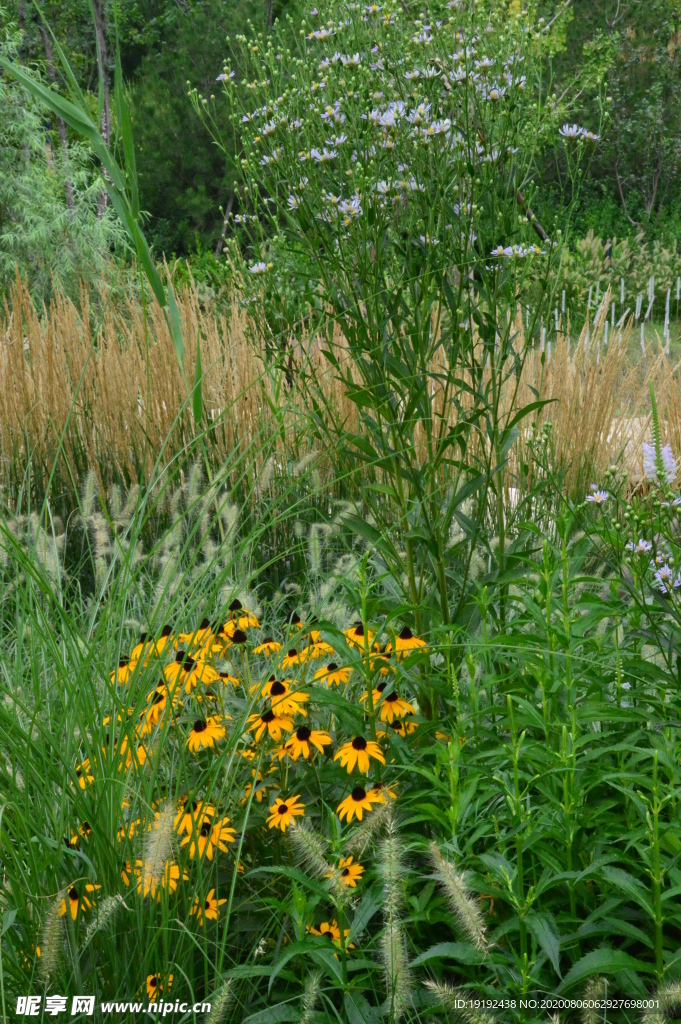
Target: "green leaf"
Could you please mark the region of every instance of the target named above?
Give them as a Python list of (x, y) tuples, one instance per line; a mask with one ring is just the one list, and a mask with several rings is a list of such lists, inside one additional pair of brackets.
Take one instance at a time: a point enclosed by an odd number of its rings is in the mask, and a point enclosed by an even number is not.
[(298, 956), (308, 955), (320, 951), (320, 943), (316, 940), (306, 940), (294, 943), (287, 948), (272, 967), (268, 987), (268, 993), (270, 992), (273, 984), (277, 976), (284, 966), (292, 959)]
[[(175, 298), (172, 283), (168, 274), (168, 305), (170, 316), (170, 327), (177, 358), (181, 368), (183, 367), (184, 359), (184, 345), (181, 327), (179, 312)], [(166, 305), (164, 301), (161, 305)]]
[(356, 992), (346, 992), (344, 999), (344, 1005), (349, 1024), (372, 1024), (380, 1018), (376, 1010), (372, 1008), (363, 995)]
[(647, 891), (642, 884), (627, 872), (619, 868), (607, 866), (601, 870), (602, 876), (619, 890), (635, 901), (650, 917), (654, 917), (654, 911)]
[(12, 925), (16, 917), (17, 911), (15, 907), (4, 912), (2, 916), (2, 924), (0, 932), (0, 937), (4, 935)]
[(452, 959), (460, 963), (473, 966), (482, 964), (486, 957), (470, 943), (456, 942), (444, 942), (431, 947), (412, 961), (410, 966), (415, 967), (434, 959)]
[(194, 422), (199, 424), (203, 416), (202, 381), (202, 373), (200, 347), (200, 337), (197, 340), (197, 350), (195, 376), (192, 401)]
[(654, 965), (641, 962), (623, 951), (601, 948), (588, 953), (577, 962), (570, 970), (561, 984), (556, 990), (558, 994), (565, 992), (593, 976), (601, 974), (614, 974), (627, 971), (654, 973)]
[(289, 1003), (280, 1003), (272, 1007), (267, 1008), (249, 1016), (242, 1021), (242, 1024), (276, 1024), (283, 1021), (300, 1021), (300, 1009)]
[(547, 955), (559, 977), (563, 977), (560, 970), (560, 939), (555, 921), (552, 915), (548, 914), (531, 914), (526, 917), (527, 926), (541, 948)]

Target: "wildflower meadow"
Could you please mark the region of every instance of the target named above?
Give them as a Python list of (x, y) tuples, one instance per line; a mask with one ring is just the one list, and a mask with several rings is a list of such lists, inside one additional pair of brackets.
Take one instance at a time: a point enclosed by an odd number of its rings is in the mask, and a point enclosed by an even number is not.
[[(681, 391), (676, 362), (680, 268), (675, 242), (575, 235), (619, 113), (603, 38), (585, 46), (578, 74), (561, 70), (572, 13), (569, 2), (343, 2), (241, 11), (206, 94), (189, 80), (181, 100), (235, 182), (214, 250), (183, 261), (153, 243), (138, 170), (154, 141), (132, 116), (128, 38), (136, 13), (95, 0), (77, 23), (94, 48), (91, 81), (65, 43), (59, 5), (35, 6), (46, 65), (30, 60), (31, 17), (21, 3), (0, 52), (16, 166), (37, 175), (44, 120), (62, 141), (49, 156), (52, 195), (62, 189), (67, 212), (39, 237), (53, 256), (29, 276), (38, 231), (6, 249), (0, 339), (0, 1007), (3, 1021), (166, 1018), (210, 1024), (671, 1024), (681, 1016)], [(132, 38), (140, 48), (167, 24), (152, 20)], [(619, 191), (633, 220), (629, 177)]]

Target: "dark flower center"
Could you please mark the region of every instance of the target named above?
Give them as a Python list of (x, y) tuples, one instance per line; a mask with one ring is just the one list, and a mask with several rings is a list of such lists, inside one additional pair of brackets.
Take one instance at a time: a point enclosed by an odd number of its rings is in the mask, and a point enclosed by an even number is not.
[(205, 691), (204, 697), (207, 699), (215, 700), (216, 698), (216, 694), (211, 690), (209, 689)]
[(310, 727), (305, 726), (300, 726), (296, 732), (296, 736), (299, 741), (305, 741), (309, 740), (311, 733)]
[(350, 873), (349, 867), (345, 867), (341, 873), (341, 877), (347, 877)]
[(144, 631), (140, 633), (139, 643), (143, 643), (147, 640), (148, 634), (146, 631)]
[(270, 691), (270, 695), (274, 696), (278, 696), (282, 695), (286, 693), (286, 688), (280, 681), (276, 681), (271, 684)]
[(413, 634), (409, 627), (404, 627), (399, 635), (399, 639), (404, 640), (408, 640), (413, 639)]
[(293, 611), (289, 618), (289, 623), (292, 625), (298, 625), (301, 621), (300, 617), (297, 612)]
[(157, 692), (153, 699), (152, 704), (158, 704), (162, 702), (165, 698), (164, 694), (161, 692)]
[(261, 721), (266, 724), (268, 724), (273, 721), (275, 717), (274, 712), (270, 708), (261, 715)]
[(364, 788), (360, 786), (356, 786), (352, 791), (351, 795), (351, 799), (356, 803), (364, 801), (366, 798), (366, 792)]
[(274, 643), (274, 639), (271, 637), (266, 637), (262, 642), (263, 646), (265, 645)]
[(196, 733), (200, 733), (206, 730), (206, 723), (201, 720), (198, 720), (194, 722), (193, 731)]
[(352, 741), (352, 748), (357, 751), (362, 751), (366, 750), (367, 746), (367, 742), (364, 737), (360, 736), (356, 736)]
[(176, 653), (175, 657), (175, 661), (178, 663), (182, 663), (187, 653), (183, 650), (178, 650)]
[(232, 639), (233, 643), (238, 644), (242, 644), (246, 642), (247, 638), (245, 633), (242, 629), (238, 629), (233, 632)]
[(403, 725), (401, 721), (396, 719), (390, 724), (390, 728), (397, 732), (402, 731)]
[(334, 662), (332, 662), (327, 665), (327, 671), (330, 673), (335, 671), (338, 669), (338, 665)]
[(149, 983), (150, 987), (155, 988), (157, 985), (157, 980), (156, 978), (152, 976), (149, 981)]
[(354, 625), (353, 630), (354, 635), (360, 637), (364, 637), (364, 631), (363, 624), (360, 622)]
[(397, 693), (393, 691), (384, 697), (385, 702), (395, 702), (399, 700)]
[(379, 693), (383, 692), (387, 686), (387, 682), (380, 682), (377, 686), (376, 688)]
[(161, 634), (162, 637), (167, 637), (171, 635), (172, 629), (171, 625), (167, 624), (163, 627)]
[(289, 658), (293, 658), (297, 657), (297, 651), (294, 649), (290, 649), (287, 653), (287, 654)]
[(204, 821), (201, 826), (200, 833), (201, 836), (205, 837), (209, 835), (211, 830), (211, 826), (208, 821)]
[(201, 622), (199, 626), (199, 629), (203, 630), (209, 628), (210, 624), (209, 619), (204, 617)]
[(77, 901), (79, 898), (77, 891), (75, 887), (70, 887), (68, 894), (70, 901)]
[(119, 668), (125, 668), (129, 663), (129, 657), (127, 656), (122, 656), (119, 660)]
[(229, 611), (232, 612), (238, 611), (242, 609), (242, 603), (238, 599), (234, 599), (229, 606)]
[(211, 905), (211, 901), (208, 899), (206, 899), (204, 906), (206, 910), (210, 909)]
[(288, 812), (288, 808), (287, 804), (283, 803), (279, 805), (278, 810), (278, 814), (282, 815)]
[(88, 821), (84, 820), (81, 827), (83, 832), (91, 832), (91, 826), (90, 826)]
[(76, 769), (76, 773), (77, 777), (81, 777), (82, 773), (82, 771), (80, 767)]

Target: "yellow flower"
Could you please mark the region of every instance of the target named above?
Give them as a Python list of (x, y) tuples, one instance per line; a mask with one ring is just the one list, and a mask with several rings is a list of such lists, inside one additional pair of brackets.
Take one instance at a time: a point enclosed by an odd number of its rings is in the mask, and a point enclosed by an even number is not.
[[(277, 785), (273, 783), (268, 783), (261, 785), (263, 781), (262, 773), (258, 771), (257, 775), (254, 767), (252, 774), (256, 788), (254, 796), (258, 803), (261, 803), (266, 796), (268, 787), (278, 789)], [(239, 801), (243, 805), (247, 803), (253, 788), (253, 783), (247, 783), (245, 787), (245, 796)]]
[(393, 722), (394, 718), (402, 718), (406, 715), (415, 713), (414, 707), (407, 701), (403, 699), (393, 690), (388, 693), (383, 695), (383, 699), (379, 709), (379, 714), (381, 721), (391, 723)]
[(297, 795), (294, 795), (284, 800), (278, 797), (273, 805), (269, 806), (270, 814), (267, 820), (267, 824), (270, 829), (278, 828), (285, 833), (286, 827), (294, 823), (296, 816), (304, 816), (305, 810), (304, 805), (300, 803)]
[(373, 648), (374, 655), (370, 661), (370, 669), (373, 673), (378, 671), (380, 675), (385, 676), (390, 672), (396, 672), (395, 666), (390, 661), (391, 655), (390, 651), (386, 646), (376, 643)]
[[(340, 929), (335, 919), (330, 922), (325, 921), (320, 924), (319, 929), (312, 927), (308, 928), (309, 933), (318, 936), (329, 936), (333, 944), (340, 948)], [(354, 944), (346, 944), (346, 950), (355, 949)], [(344, 929), (344, 937), (347, 939), (350, 929)]]
[(358, 820), (362, 821), (364, 811), (368, 812), (372, 810), (372, 806), (376, 799), (369, 797), (363, 786), (357, 786), (352, 791), (338, 806), (337, 811), (341, 820), (346, 817), (348, 825), (356, 814)]
[(255, 741), (259, 741), (266, 729), (271, 738), (278, 742), (281, 741), (282, 731), (293, 732), (293, 722), (290, 717), (283, 715), (275, 715), (271, 709), (267, 709), (261, 713), (256, 713), (248, 717), (249, 731), (255, 732)]
[(80, 788), (84, 790), (86, 786), (94, 782), (94, 777), (91, 772), (90, 761), (89, 759), (84, 759), (80, 764), (76, 766), (75, 771)]
[(372, 757), (384, 765), (385, 759), (378, 744), (372, 740), (368, 741), (362, 736), (356, 736), (352, 741), (343, 745), (335, 754), (334, 761), (340, 759), (341, 767), (346, 767), (349, 775), (356, 765), (361, 773), (368, 773), (370, 766), (370, 758)]
[(373, 802), (380, 803), (385, 803), (386, 796), (393, 800), (397, 800), (397, 794), (395, 788), (382, 782), (374, 782), (367, 791), (367, 795)]
[(209, 861), (213, 859), (215, 849), (227, 853), (226, 843), (234, 842), (235, 830), (227, 825), (230, 819), (226, 817), (217, 821), (213, 821), (207, 815), (200, 824), (197, 822), (196, 832), (184, 837), (181, 842), (181, 846), (189, 845), (189, 854), (191, 859), (197, 857), (201, 859), (205, 855)]
[(220, 672), (219, 676), (224, 685), (231, 685), (235, 687), (240, 685), (240, 681), (237, 677), (233, 676), (226, 672)]
[(299, 631), (305, 627), (297, 612), (293, 611), (289, 617), (287, 625), (289, 632)]
[(282, 648), (282, 644), (270, 637), (266, 637), (257, 647), (253, 648), (252, 654), (256, 655), (261, 654), (268, 657), (273, 654), (279, 652)]
[(304, 659), (295, 648), (290, 648), (284, 657), (281, 662), (281, 666), (284, 670), (301, 664)]
[(334, 655), (334, 648), (326, 642), (321, 640), (318, 640), (301, 651), (301, 662), (304, 661), (314, 660), (328, 654)]
[(185, 796), (178, 802), (179, 806), (174, 821), (174, 828), (180, 834), (184, 833), (191, 834), (196, 822), (205, 820), (205, 818), (214, 816), (215, 812), (215, 808), (209, 803), (204, 800), (199, 801), (193, 800), (189, 802)]
[(75, 882), (69, 889), (67, 893), (66, 898), (62, 898), (59, 910), (59, 916), (65, 916), (68, 910), (73, 921), (76, 921), (79, 911), (84, 911), (88, 909), (93, 905), (93, 901), (89, 895), (102, 887), (98, 884), (87, 883), (79, 888)]
[[(256, 616), (251, 612), (244, 608), (241, 602), (237, 598), (230, 603), (229, 610), (229, 622), (236, 629), (244, 630), (248, 628), (260, 628), (260, 624)], [(228, 623), (225, 623), (224, 630), (227, 631), (228, 627)]]
[(122, 656), (119, 661), (118, 668), (109, 674), (112, 685), (116, 683), (123, 685), (127, 684), (136, 666), (137, 662), (135, 661), (131, 663), (130, 659), (126, 656)]
[(388, 730), (390, 730), (395, 734), (403, 738), (413, 733), (418, 727), (418, 723), (406, 719), (400, 719), (396, 718), (387, 725), (378, 726), (376, 731), (378, 736), (382, 737), (389, 735)]
[(208, 893), (205, 901), (200, 901), (197, 895), (189, 912), (197, 917), (202, 926), (205, 925), (205, 920), (217, 920), (219, 912), (218, 907), (227, 902), (226, 897), (218, 900), (215, 896), (215, 890), (213, 887)]
[(327, 686), (338, 685), (349, 682), (352, 670), (350, 667), (340, 667), (334, 662), (329, 662), (326, 666), (320, 669), (315, 672), (314, 679), (325, 683)]
[(225, 728), (221, 723), (221, 719), (217, 716), (209, 716), (206, 720), (196, 719), (187, 739), (186, 744), (187, 748), (192, 752), (196, 753), (202, 748), (213, 748), (216, 742), (225, 738), (226, 734)]
[(157, 973), (148, 975), (146, 982), (146, 989), (148, 997), (150, 1003), (155, 1003), (159, 1001), (159, 996), (171, 989), (173, 980), (173, 974), (168, 975), (167, 983), (163, 981), (162, 976)]
[(190, 654), (197, 660), (202, 659), (210, 654), (215, 638), (214, 628), (206, 617), (204, 618), (197, 629), (192, 632), (180, 633), (174, 643), (175, 648), (182, 644), (187, 646)]
[(125, 862), (125, 863), (120, 873), (122, 880), (127, 887), (130, 884), (131, 870), (132, 872), (130, 860)]
[(364, 625), (358, 621), (351, 627), (343, 632), (348, 644), (351, 646), (365, 649), (371, 646), (375, 634), (369, 630), (365, 637)]
[[(134, 871), (137, 881), (137, 892), (144, 897), (148, 895), (160, 901), (162, 891), (166, 890), (170, 893), (175, 893), (180, 879), (180, 867), (172, 861), (167, 861), (160, 875), (149, 861), (137, 859)], [(182, 872), (182, 880), (186, 881), (189, 877), (186, 871)]]
[[(419, 649), (427, 649), (427, 644), (423, 639), (416, 637), (408, 627), (404, 627), (395, 640), (395, 649), (397, 660), (404, 660), (410, 652)], [(392, 645), (388, 644), (386, 648), (387, 653), (391, 651)]]
[[(365, 870), (363, 866), (359, 864), (353, 863), (353, 856), (346, 858), (340, 858), (338, 866), (338, 870), (341, 881), (341, 887), (346, 886), (355, 888), (357, 881), (361, 876)], [(333, 872), (328, 872), (325, 877), (332, 877)]]
[(302, 754), (304, 759), (309, 759), (311, 752), (309, 747), (313, 746), (321, 753), (323, 753), (323, 747), (332, 743), (331, 737), (326, 731), (320, 730), (312, 730), (308, 727), (304, 725), (298, 728), (293, 736), (288, 740), (283, 749), (296, 762)]

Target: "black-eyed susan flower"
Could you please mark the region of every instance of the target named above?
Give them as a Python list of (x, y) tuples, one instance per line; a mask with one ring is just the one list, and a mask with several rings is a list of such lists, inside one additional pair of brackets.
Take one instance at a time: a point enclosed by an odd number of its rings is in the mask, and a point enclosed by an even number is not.
[(271, 637), (268, 636), (257, 646), (253, 650), (253, 655), (263, 655), (268, 657), (282, 650), (282, 644)]
[(115, 670), (110, 673), (110, 678), (112, 685), (116, 683), (123, 685), (127, 684), (136, 666), (137, 662), (133, 662), (126, 656), (121, 656), (118, 666)]
[(287, 621), (287, 625), (290, 632), (299, 631), (305, 627), (299, 615), (295, 610), (290, 615)]
[(247, 721), (249, 731), (255, 732), (255, 741), (258, 742), (263, 734), (266, 730), (271, 738), (277, 742), (281, 740), (282, 732), (292, 732), (294, 727), (292, 719), (286, 715), (280, 714), (275, 715), (274, 711), (269, 707), (261, 713), (256, 713), (250, 716)]
[(197, 895), (190, 910), (191, 914), (197, 917), (202, 926), (205, 925), (206, 920), (217, 920), (219, 915), (219, 907), (227, 902), (226, 898), (222, 898), (218, 900), (215, 896), (215, 888), (209, 890), (208, 894), (204, 900), (200, 900)]
[(352, 669), (349, 667), (340, 667), (333, 661), (315, 672), (314, 679), (324, 683), (328, 686), (345, 684), (350, 680)]
[(236, 687), (240, 684), (240, 680), (236, 677), (227, 672), (220, 672), (219, 677), (224, 685), (230, 685)]
[(395, 672), (396, 668), (391, 662), (391, 653), (387, 646), (376, 643), (373, 647), (373, 653), (370, 662), (370, 668), (371, 672), (377, 672), (382, 676), (386, 676), (391, 672)]
[(297, 649), (291, 647), (281, 661), (281, 668), (285, 670), (302, 664), (303, 659)]
[(361, 786), (356, 786), (348, 796), (338, 805), (337, 812), (341, 820), (345, 817), (349, 825), (355, 815), (359, 821), (362, 821), (364, 811), (368, 812), (372, 810), (373, 804), (376, 800), (369, 797), (365, 789)]
[(349, 774), (353, 771), (356, 765), (361, 773), (368, 773), (370, 766), (370, 759), (373, 758), (385, 765), (385, 759), (379, 746), (375, 741), (367, 740), (362, 736), (355, 736), (353, 740), (341, 746), (334, 756), (334, 760), (340, 760), (341, 766), (346, 767)]
[(271, 707), (275, 714), (293, 715), (298, 714), (307, 715), (302, 705), (309, 700), (309, 694), (298, 691), (291, 690), (291, 684), (294, 680), (271, 681), (268, 694)]
[(373, 641), (374, 634), (371, 630), (367, 630), (365, 636), (365, 631), (362, 622), (357, 621), (348, 629), (344, 631), (344, 635), (348, 644), (351, 646), (363, 649), (370, 647)]
[[(318, 936), (326, 937), (330, 938), (333, 944), (340, 948), (340, 929), (335, 919), (330, 922), (326, 921), (321, 922), (319, 928), (310, 927), (307, 929), (309, 933)], [(355, 949), (354, 944), (346, 944), (346, 950)], [(350, 929), (344, 929), (344, 938), (347, 939)]]
[(121, 878), (126, 886), (129, 886), (132, 872), (131, 864), (129, 860), (125, 862), (125, 863), (120, 873)]
[(387, 799), (397, 800), (397, 793), (394, 785), (389, 785), (383, 782), (374, 782), (367, 790), (368, 797), (375, 803), (385, 803)]
[(301, 661), (306, 661), (315, 660), (319, 658), (334, 654), (334, 648), (325, 641), (319, 639), (305, 648), (301, 652)]
[(278, 828), (284, 833), (288, 825), (294, 824), (296, 816), (304, 816), (305, 808), (297, 795), (292, 795), (286, 799), (276, 798), (275, 803), (269, 807), (270, 814), (267, 820), (267, 824), (270, 829)]
[(263, 782), (263, 777), (260, 771), (257, 772), (257, 778), (255, 767), (251, 772), (255, 783), (247, 783), (245, 787), (244, 796), (239, 802), (243, 805), (247, 803), (253, 790), (254, 785), (256, 786), (254, 796), (259, 804), (267, 797), (267, 788), (276, 789), (280, 788), (274, 783), (270, 782)]
[[(355, 888), (358, 880), (364, 872), (364, 867), (357, 863), (353, 863), (353, 855), (346, 858), (340, 858), (338, 865), (338, 875), (340, 879), (341, 887), (345, 886)], [(329, 872), (325, 877), (332, 877), (333, 872)]]
[[(405, 626), (395, 639), (395, 652), (398, 660), (402, 660), (408, 656), (412, 651), (419, 649), (427, 649), (427, 645), (424, 640), (414, 635), (409, 627)], [(386, 649), (389, 653), (392, 649), (392, 645), (388, 644)]]
[(379, 707), (379, 716), (381, 721), (385, 722), (392, 723), (395, 718), (402, 718), (406, 715), (415, 713), (415, 709), (411, 703), (404, 699), (399, 697), (396, 691), (392, 690), (383, 694), (383, 699)]
[(138, 817), (120, 826), (117, 832), (117, 838), (120, 843), (126, 839), (131, 840), (136, 833), (140, 828), (142, 824), (142, 818)]
[(302, 756), (305, 760), (310, 758), (312, 745), (322, 754), (324, 746), (332, 744), (331, 736), (325, 730), (313, 730), (302, 724), (285, 744), (283, 749), (295, 762)]
[[(236, 628), (243, 630), (250, 628), (260, 628), (260, 624), (254, 613), (245, 608), (239, 600), (235, 599), (231, 603), (229, 607), (229, 622), (234, 624)], [(228, 624), (225, 624), (225, 630)]]
[(226, 734), (226, 730), (221, 720), (218, 716), (210, 716), (205, 719), (197, 719), (194, 723), (186, 741), (186, 746), (191, 752), (196, 753), (202, 748), (213, 748), (217, 742), (225, 738)]
[(204, 618), (196, 629), (191, 632), (180, 633), (174, 641), (174, 646), (185, 645), (192, 656), (198, 659), (207, 656), (211, 651), (215, 638), (214, 628), (206, 617)]
[(196, 823), (215, 816), (215, 808), (207, 800), (189, 800), (185, 796), (178, 801), (178, 808), (174, 820), (174, 828), (180, 834), (186, 833), (190, 835)]
[(132, 746), (127, 735), (121, 736), (111, 744), (108, 732), (106, 738), (106, 746), (101, 749), (105, 760), (110, 756), (117, 771), (129, 770), (133, 762), (137, 769), (145, 764), (148, 756), (146, 747), (142, 744)]
[(170, 894), (175, 892), (181, 877), (184, 882), (189, 878), (187, 872), (183, 871), (181, 876), (179, 865), (168, 860), (160, 871), (151, 861), (137, 859), (134, 870), (137, 881), (136, 884), (137, 892), (144, 897), (148, 895), (160, 901), (162, 892), (166, 891)]
[(158, 1002), (159, 998), (165, 991), (166, 995), (171, 989), (173, 980), (173, 974), (170, 974), (167, 979), (163, 979), (159, 973), (149, 974), (146, 980), (146, 991), (150, 1003), (154, 1003)]
[(92, 894), (102, 887), (98, 884), (88, 883), (74, 883), (68, 890), (65, 897), (61, 901), (59, 908), (59, 917), (64, 916), (69, 912), (73, 921), (76, 921), (79, 912), (83, 912), (89, 909), (93, 906), (93, 902)]
[(184, 687), (185, 693), (189, 694), (199, 683), (207, 685), (218, 681), (220, 677), (218, 672), (204, 660), (196, 660), (179, 651), (175, 658), (179, 661), (181, 670), (180, 675), (180, 682)]
[(90, 759), (84, 759), (81, 763), (76, 766), (75, 771), (79, 787), (84, 790), (86, 787), (94, 782), (94, 777), (91, 772)]
[(229, 826), (229, 818), (225, 817), (216, 821), (207, 816), (201, 822), (197, 822), (196, 830), (183, 838), (180, 845), (184, 847), (189, 845), (189, 855), (191, 859), (197, 858), (201, 859), (205, 856), (208, 860), (212, 860), (216, 849), (227, 853), (227, 847), (224, 843), (233, 843), (236, 834), (234, 829)]

